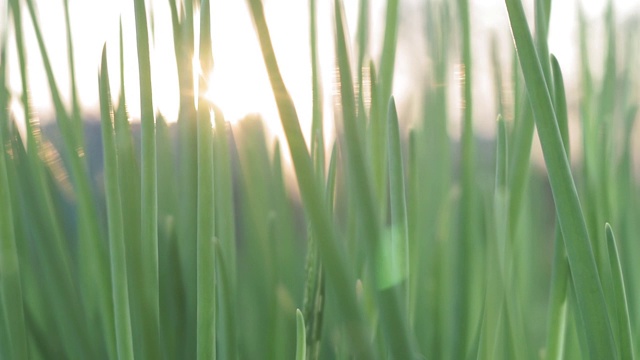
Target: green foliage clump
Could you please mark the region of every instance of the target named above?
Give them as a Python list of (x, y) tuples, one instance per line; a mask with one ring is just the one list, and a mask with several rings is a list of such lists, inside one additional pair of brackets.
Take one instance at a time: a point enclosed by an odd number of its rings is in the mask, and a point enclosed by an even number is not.
[[(40, 28), (34, 0), (9, 0), (0, 52), (0, 358), (141, 359), (317, 359), (321, 358), (460, 359), (633, 359), (640, 342), (640, 279), (634, 256), (638, 251), (640, 201), (634, 167), (632, 131), (637, 113), (637, 46), (627, 46), (621, 55), (617, 43), (635, 44), (638, 28), (619, 32), (612, 3), (606, 12), (606, 45), (602, 81), (591, 72), (588, 27), (580, 11), (580, 137), (569, 132), (570, 116), (562, 70), (548, 46), (551, 0), (536, 0), (533, 37), (520, 0), (505, 0), (513, 42), (513, 62), (510, 77), (502, 66), (498, 42), (491, 42), (496, 109), (495, 161), (487, 163), (474, 129), (474, 66), (472, 13), (468, 0), (448, 1), (425, 0), (425, 37), (431, 83), (425, 84), (421, 113), (411, 122), (400, 117), (392, 94), (401, 5), (399, 0), (387, 0), (380, 58), (370, 55), (370, 1), (360, 0), (355, 43), (350, 39), (342, 0), (333, 1), (337, 102), (333, 115), (324, 114), (318, 48), (316, 0), (309, 0), (310, 85), (313, 95), (311, 138), (308, 147), (295, 105), (280, 72), (262, 0), (247, 0), (285, 135), (271, 146), (259, 116), (248, 116), (233, 127), (225, 121), (223, 111), (206, 99), (207, 80), (193, 77), (195, 62), (206, 75), (214, 68), (209, 0), (169, 0), (180, 92), (180, 110), (176, 125), (154, 111), (150, 58), (149, 14), (143, 0), (134, 0), (141, 111), (140, 125), (130, 123), (126, 105), (122, 25), (120, 32), (120, 87), (117, 107), (112, 102), (106, 44), (99, 70), (101, 152), (91, 151), (91, 124), (83, 122), (77, 90), (68, 1), (64, 2), (71, 95), (70, 107), (63, 103)], [(36, 121), (30, 101), (23, 4), (35, 32), (56, 115), (58, 138)], [(462, 133), (459, 143), (450, 139), (448, 125), (455, 110), (447, 106), (451, 85), (447, 75), (455, 61), (461, 63)], [(7, 72), (18, 71), (22, 82), (20, 102), (27, 117), (23, 135), (11, 111)], [(532, 166), (531, 154), (535, 130), (541, 143), (546, 172)], [(334, 140), (324, 134), (324, 122), (333, 116), (338, 133)], [(570, 141), (581, 146), (582, 158), (571, 165)], [(8, 69), (7, 55), (15, 50), (20, 69)], [(6, 35), (12, 24), (15, 47), (10, 49)], [(293, 170), (288, 171), (283, 160), (290, 157)]]

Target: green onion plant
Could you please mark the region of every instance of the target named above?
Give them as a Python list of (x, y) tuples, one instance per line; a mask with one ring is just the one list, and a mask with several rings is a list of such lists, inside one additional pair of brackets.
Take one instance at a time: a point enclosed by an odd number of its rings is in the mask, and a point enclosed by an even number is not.
[[(0, 33), (0, 359), (550, 359), (634, 359), (640, 344), (640, 282), (638, 270), (640, 198), (635, 139), (639, 86), (637, 21), (619, 22), (612, 0), (604, 13), (603, 51), (591, 49), (592, 26), (578, 3), (578, 85), (565, 85), (569, 72), (550, 48), (553, 0), (534, 0), (532, 18), (528, 19), (521, 0), (504, 0), (512, 43), (502, 43), (499, 29), (488, 40), (477, 34), (473, 1), (420, 0), (424, 69), (415, 69), (412, 106), (398, 91), (398, 58), (404, 55), (404, 15), (411, 3), (386, 0), (380, 24), (373, 19), (374, 2), (358, 0), (356, 24), (348, 24), (343, 0), (330, 1), (331, 15), (326, 19), (319, 0), (308, 1), (308, 20), (309, 63), (310, 114), (301, 113), (280, 70), (281, 55), (274, 46), (267, 0), (245, 0), (255, 33), (284, 136), (273, 140), (260, 114), (248, 115), (233, 125), (209, 93), (216, 38), (235, 35), (212, 32), (213, 12), (225, 10), (210, 0), (169, 0), (170, 22), (163, 24), (149, 1), (133, 0), (141, 119), (130, 119), (122, 19), (118, 44), (105, 44), (98, 70), (99, 123), (82, 118), (90, 111), (81, 101), (75, 55), (72, 2), (63, 0), (66, 48), (45, 42), (37, 0), (8, 0)], [(173, 42), (180, 108), (176, 119), (167, 118), (153, 101), (157, 86), (150, 75), (154, 45), (161, 41)], [(40, 123), (29, 94), (36, 85), (48, 88), (56, 121)], [(53, 53), (66, 55), (69, 93), (66, 97), (59, 85), (65, 82), (51, 65)], [(320, 59), (327, 50), (334, 60), (334, 84), (324, 84)], [(478, 77), (490, 78), (494, 92), (490, 102), (477, 101)], [(478, 129), (485, 114), (495, 119), (495, 137), (487, 140)], [(33, 56), (41, 58), (46, 84), (31, 83)], [(320, 42), (321, 20), (332, 24), (331, 48)], [(171, 25), (172, 39), (160, 39), (153, 30)], [(119, 52), (119, 63), (107, 64), (107, 50)], [(535, 138), (542, 148), (542, 159), (535, 159)], [(26, 51), (33, 33), (38, 52)], [(13, 74), (21, 81), (18, 89), (8, 85)], [(332, 112), (323, 104), (330, 95), (335, 100)], [(26, 119), (19, 119), (15, 106), (21, 107)], [(298, 119), (309, 116), (309, 130)], [(452, 124), (460, 119), (460, 135)]]

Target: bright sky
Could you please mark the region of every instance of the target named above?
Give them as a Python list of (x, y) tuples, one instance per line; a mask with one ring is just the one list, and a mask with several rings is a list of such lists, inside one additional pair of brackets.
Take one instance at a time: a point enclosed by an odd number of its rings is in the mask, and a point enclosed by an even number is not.
[[(234, 121), (249, 113), (262, 113), (274, 133), (282, 132), (253, 26), (244, 1), (212, 0), (212, 35), (215, 66), (211, 75), (213, 100), (222, 108), (228, 120)], [(129, 0), (70, 0), (73, 36), (79, 91), (84, 110), (88, 113), (97, 113), (98, 94), (97, 73), (103, 42), (107, 42), (114, 94), (118, 87), (118, 24), (121, 15), (124, 26), (128, 105), (133, 118), (139, 115), (133, 3)], [(287, 86), (296, 104), (305, 132), (310, 128), (311, 100), (308, 31), (308, 0), (263, 0), (277, 58)], [(155, 106), (170, 120), (177, 118), (178, 94), (168, 0), (150, 0), (155, 17), (156, 39), (152, 63)], [(488, 38), (492, 31), (498, 31), (508, 42), (507, 17), (502, 0), (472, 0), (472, 25), (477, 36), (486, 38), (475, 41), (476, 83), (475, 96), (482, 98), (492, 86), (482, 69), (488, 69)], [(576, 0), (555, 0), (553, 4), (550, 40), (550, 49), (558, 57), (568, 82), (573, 78), (577, 59)], [(59, 86), (64, 95), (69, 93), (63, 7), (63, 0), (43, 0), (38, 2), (41, 24)], [(41, 118), (46, 119), (52, 116), (50, 96), (34, 35), (25, 9), (23, 18), (28, 47), (29, 72), (33, 103)], [(319, 34), (320, 38), (319, 51), (324, 84), (326, 113), (330, 113), (334, 65), (332, 37), (333, 33), (331, 1), (318, 1)], [(414, 48), (400, 46), (398, 56), (394, 93), (400, 105), (418, 101), (413, 87), (422, 77), (415, 74), (416, 57), (424, 56)], [(421, 31), (420, 19), (414, 17), (420, 10), (420, 0), (403, 0), (402, 5), (400, 36)], [(374, 32), (370, 50), (378, 57), (384, 7), (384, 0), (372, 0), (372, 28)], [(587, 16), (591, 19), (599, 19), (606, 5), (607, 0), (584, 0)], [(19, 94), (20, 84), (16, 55), (11, 41), (10, 83), (15, 95)], [(350, 31), (355, 31), (358, 0), (344, 0)], [(639, 8), (638, 2), (631, 0), (615, 0), (618, 16), (622, 17)], [(478, 116), (477, 125), (493, 124), (494, 116)], [(6, 13), (0, 13), (0, 24), (7, 24)], [(7, 0), (0, 0), (1, 11), (5, 12)], [(511, 51), (505, 51), (506, 59), (510, 57)]]

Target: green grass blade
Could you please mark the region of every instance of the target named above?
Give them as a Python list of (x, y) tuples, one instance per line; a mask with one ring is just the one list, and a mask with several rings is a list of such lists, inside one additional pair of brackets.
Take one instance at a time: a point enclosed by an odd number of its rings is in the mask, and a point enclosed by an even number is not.
[(336, 189), (336, 176), (337, 172), (338, 152), (337, 143), (334, 143), (331, 153), (327, 176), (326, 194), (327, 202), (330, 206), (333, 211), (335, 200), (334, 198)]
[[(534, 121), (530, 103), (525, 90), (521, 84), (519, 67), (514, 62), (514, 77), (516, 112), (516, 123), (514, 131), (514, 149), (510, 168), (512, 169), (510, 177), (511, 191), (509, 210), (511, 227), (510, 236), (514, 238), (519, 225), (520, 217), (522, 210), (522, 202), (529, 179), (530, 156), (534, 132)], [(549, 58), (548, 41), (548, 31), (550, 20), (551, 0), (536, 0), (534, 4), (535, 16), (536, 46), (540, 58), (545, 59)], [(548, 61), (542, 61), (541, 66), (548, 83), (551, 79)]]
[(104, 150), (105, 176), (105, 191), (107, 199), (108, 224), (112, 279), (113, 298), (117, 351), (118, 359), (134, 359), (129, 301), (126, 258), (120, 189), (118, 181), (118, 161), (115, 143), (113, 109), (112, 109), (106, 53), (106, 44), (102, 53), (101, 73), (99, 78), (100, 88), (100, 101), (102, 125), (102, 134)]
[(554, 106), (557, 122), (558, 120), (558, 126), (568, 160), (570, 158), (570, 143), (569, 132), (567, 103), (562, 72), (557, 59), (554, 55), (551, 55), (551, 64), (552, 76), (554, 87)]
[[(386, 8), (384, 27), (384, 35), (379, 66), (379, 74), (377, 77), (372, 75), (370, 79), (372, 88), (371, 97), (372, 101), (371, 122), (373, 129), (373, 143), (372, 150), (374, 177), (374, 191), (381, 208), (385, 209), (385, 193), (387, 186), (386, 169), (387, 171), (387, 155), (384, 151), (387, 147), (385, 143), (387, 139), (387, 128), (384, 124), (385, 117), (388, 112), (388, 103), (393, 91), (393, 79), (395, 71), (396, 52), (398, 37), (398, 24), (399, 0), (388, 0)], [(370, 67), (370, 72), (374, 73), (373, 61)], [(362, 73), (362, 69), (358, 68), (357, 71)], [(372, 87), (376, 87), (375, 92)], [(364, 93), (360, 90), (360, 94)]]
[(324, 137), (322, 99), (323, 94), (322, 87), (321, 76), (319, 66), (317, 31), (317, 11), (316, 0), (309, 0), (310, 13), (309, 17), (310, 23), (310, 37), (312, 84), (312, 134), (311, 141), (312, 157), (314, 162), (316, 173), (322, 181), (324, 176), (325, 156), (325, 146)]
[[(305, 266), (306, 272), (306, 281), (303, 300), (303, 310), (307, 320), (305, 324), (304, 354), (301, 358), (318, 359), (321, 346), (322, 325), (324, 315), (325, 279), (317, 243), (318, 239), (312, 228), (308, 227), (307, 257)], [(325, 151), (322, 104), (322, 86), (319, 67), (317, 29), (317, 9), (316, 0), (309, 0), (309, 12), (312, 84), (312, 117), (311, 156), (314, 166), (315, 173), (321, 183), (324, 183), (325, 163)], [(327, 204), (333, 204), (329, 198), (331, 194), (327, 193)], [(329, 174), (329, 182), (333, 174)], [(333, 164), (335, 172), (335, 163)]]
[[(535, 126), (531, 107), (525, 88), (520, 91), (515, 92), (523, 95), (514, 97), (517, 104), (513, 134), (513, 144), (511, 153), (509, 178), (510, 188), (509, 212), (510, 220), (510, 237), (515, 239), (515, 233), (518, 229), (527, 187), (529, 180), (530, 157)], [(516, 88), (520, 85), (515, 84)], [(513, 67), (517, 67), (516, 63)]]
[(484, 216), (488, 233), (488, 240), (485, 266), (484, 297), (484, 309), (481, 315), (485, 324), (482, 330), (481, 352), (478, 353), (478, 358), (497, 358), (504, 357), (508, 350), (507, 344), (516, 347), (525, 348), (518, 337), (517, 331), (508, 331), (513, 316), (509, 316), (517, 293), (510, 289), (510, 275), (514, 273), (512, 266), (514, 256), (513, 245), (508, 241), (507, 234), (509, 222), (507, 208), (509, 192), (507, 179), (508, 169), (508, 145), (506, 124), (502, 116), (498, 115), (496, 125), (495, 175), (493, 201), (485, 201), (488, 216)]
[(612, 1), (609, 0), (605, 14), (605, 20), (607, 43), (607, 50), (604, 65), (604, 71), (599, 104), (599, 121), (603, 122), (607, 118), (612, 116), (615, 109), (616, 101), (616, 97), (619, 92), (616, 85), (617, 79), (617, 73), (616, 28), (615, 9)]
[(69, 0), (64, 0), (64, 7), (65, 25), (67, 44), (67, 53), (69, 73), (69, 77), (71, 85), (71, 116), (74, 122), (74, 127), (77, 133), (76, 135), (79, 143), (84, 143), (82, 128), (83, 126), (79, 99), (78, 95), (76, 69), (74, 55), (74, 50), (69, 11)]
[(631, 326), (626, 288), (618, 251), (615, 238), (612, 229), (607, 222), (605, 228), (610, 264), (612, 273), (614, 293), (611, 299), (614, 301), (618, 319), (618, 329), (616, 330), (618, 338), (620, 355), (620, 359), (635, 359)]
[[(264, 126), (260, 117), (252, 116), (242, 120), (235, 131), (242, 174), (241, 203), (238, 209), (246, 215), (238, 218), (239, 227), (244, 230), (243, 238), (254, 245), (247, 248), (244, 256), (253, 269), (262, 269), (258, 274), (243, 267), (238, 268), (238, 284), (244, 284), (238, 294), (239, 308), (245, 309), (239, 313), (240, 334), (255, 334), (252, 341), (241, 349), (251, 358), (265, 355), (270, 357), (283, 356), (282, 351), (286, 351), (292, 358), (291, 337), (279, 332), (282, 322), (277, 321), (287, 311), (277, 306), (277, 288), (286, 284), (280, 270), (285, 266), (286, 261), (282, 256), (290, 246), (290, 239), (280, 228), (284, 224), (280, 209), (285, 200), (280, 180), (281, 176), (275, 172), (281, 172), (277, 144), (271, 157)], [(255, 336), (262, 331), (246, 325), (253, 323), (254, 319), (275, 331), (272, 337)]]
[[(313, 230), (309, 228), (307, 256), (305, 267), (306, 269), (306, 280), (303, 304), (303, 310), (307, 320), (306, 323), (307, 328), (306, 333), (307, 338), (306, 342), (309, 359), (318, 359), (321, 343), (322, 327), (325, 303), (325, 287), (324, 272), (318, 251), (318, 239), (314, 238)], [(329, 205), (332, 202), (328, 201)]]
[(603, 293), (594, 256), (582, 211), (566, 154), (564, 149), (553, 106), (536, 51), (533, 44), (520, 0), (505, 0), (510, 20), (512, 32), (533, 110), (554, 199), (571, 269), (578, 307), (583, 320), (589, 341), (590, 357), (595, 359), (606, 358), (617, 358), (617, 353), (615, 348)]
[[(550, 20), (551, 0), (535, 0), (535, 17), (535, 27), (536, 47), (539, 57), (541, 67), (548, 85), (552, 84), (551, 75), (551, 70), (549, 60), (548, 35)], [(550, 94), (553, 94), (554, 88), (549, 89)]]
[(120, 179), (120, 190), (123, 203), (128, 202), (128, 206), (123, 208), (124, 226), (128, 258), (131, 259), (129, 271), (131, 283), (137, 287), (142, 285), (140, 274), (140, 260), (142, 247), (140, 243), (141, 203), (130, 201), (130, 199), (140, 199), (140, 171), (134, 146), (134, 141), (127, 111), (125, 88), (125, 80), (124, 53), (122, 25), (120, 21), (120, 92), (118, 108), (115, 113), (115, 133), (118, 156), (118, 167)]
[(507, 245), (507, 235), (509, 221), (507, 212), (508, 202), (508, 184), (507, 180), (508, 168), (508, 148), (506, 124), (504, 118), (498, 114), (497, 124), (496, 155), (496, 172), (494, 196), (494, 205), (496, 233), (496, 239), (498, 243), (498, 254), (502, 278), (507, 279), (506, 269), (507, 269), (506, 257), (513, 257), (512, 250), (513, 247)]
[(555, 231), (554, 252), (551, 280), (551, 291), (549, 297), (549, 305), (547, 325), (546, 359), (564, 359), (567, 353), (565, 344), (568, 330), (569, 304), (568, 300), (571, 274), (569, 265), (565, 249), (564, 242), (560, 228), (557, 226)]
[[(395, 67), (397, 42), (399, 0), (389, 0), (386, 5), (383, 42), (378, 69), (379, 73), (375, 73), (374, 61), (371, 61), (370, 68), (371, 96), (371, 106), (370, 125), (372, 132), (370, 155), (372, 159), (374, 193), (381, 209), (385, 209), (386, 197), (385, 193), (388, 185), (386, 176), (388, 159), (385, 151), (387, 138), (387, 126), (385, 126), (385, 119), (388, 112), (387, 108), (389, 99), (393, 91), (393, 80)], [(367, 9), (362, 9), (362, 16), (368, 15), (363, 12)], [(362, 43), (367, 38), (359, 38)], [(360, 73), (363, 69), (359, 68), (356, 70)], [(361, 26), (366, 26), (363, 19)], [(357, 65), (362, 65), (359, 61)], [(361, 89), (360, 94), (364, 94)]]
[(290, 303), (290, 296), (289, 289), (303, 290), (297, 286), (300, 273), (295, 273), (286, 269), (295, 268), (300, 269), (304, 262), (294, 245), (298, 239), (291, 230), (294, 226), (292, 221), (294, 217), (289, 201), (289, 197), (284, 179), (286, 173), (282, 165), (283, 157), (280, 150), (280, 142), (275, 141), (270, 169), (272, 176), (272, 182), (267, 191), (272, 193), (271, 202), (273, 203), (272, 212), (273, 216), (270, 216), (270, 235), (269, 240), (271, 244), (283, 245), (277, 247), (273, 253), (276, 266), (274, 271), (280, 284), (276, 286), (276, 309), (274, 321), (278, 333), (271, 340), (274, 358), (284, 358), (291, 355), (291, 339), (285, 335), (290, 323), (285, 321), (287, 314), (292, 312), (294, 304)]
[(398, 24), (399, 0), (388, 0), (387, 5), (385, 19), (385, 30), (382, 49), (379, 69), (380, 73), (379, 77), (380, 89), (378, 100), (380, 114), (387, 114), (388, 100), (391, 96), (393, 88), (393, 77), (395, 68), (396, 52), (398, 37)]
[(370, 160), (373, 179), (374, 192), (377, 200), (381, 205), (386, 204), (387, 164), (387, 128), (385, 121), (385, 111), (380, 107), (376, 105), (383, 101), (379, 99), (380, 88), (375, 65), (372, 60), (369, 64), (369, 73), (370, 89), (372, 104), (370, 111), (368, 126), (367, 150)]
[[(238, 352), (236, 335), (237, 323), (236, 325), (237, 314), (233, 313), (229, 314), (230, 312), (235, 311), (236, 307), (233, 303), (232, 297), (236, 297), (236, 285), (232, 284), (231, 271), (225, 257), (224, 250), (218, 238), (214, 239), (215, 249), (216, 266), (218, 273), (219, 284), (217, 294), (221, 303), (219, 307), (222, 311), (219, 311), (220, 317), (220, 321), (227, 321), (219, 327), (222, 331), (217, 333), (221, 342), (226, 341), (218, 350), (225, 359), (238, 359)], [(222, 313), (223, 311), (227, 314)]]
[(551, 291), (550, 297), (548, 321), (548, 329), (546, 345), (546, 359), (550, 360), (554, 359), (557, 360), (565, 358), (565, 345), (568, 325), (567, 321), (568, 315), (568, 288), (570, 277), (569, 263), (568, 263), (562, 240), (558, 233), (555, 241)]
[[(184, 313), (180, 309), (184, 309), (184, 289), (180, 273), (179, 255), (177, 251), (178, 241), (176, 230), (176, 212), (178, 208), (176, 166), (174, 139), (172, 135), (172, 126), (159, 112), (156, 119), (158, 170), (158, 200), (159, 242), (158, 246), (160, 290), (160, 324), (161, 350), (165, 359), (178, 357), (178, 350), (182, 351), (185, 345), (176, 332), (182, 324)], [(130, 187), (139, 186), (139, 171), (137, 166), (131, 172), (137, 171), (135, 183), (131, 181)], [(136, 199), (140, 198), (139, 188), (137, 188), (137, 195), (130, 198)], [(139, 207), (135, 211), (139, 219), (140, 213)], [(139, 232), (139, 220), (134, 229)], [(124, 159), (121, 155), (118, 159)]]
[[(211, 116), (211, 105), (201, 96), (198, 100), (198, 134), (197, 139), (198, 161), (198, 190), (197, 215), (197, 359), (216, 359), (216, 291), (215, 250), (213, 240), (215, 229), (214, 176), (213, 161), (213, 138)], [(211, 50), (210, 9), (208, 0), (204, 0), (201, 5), (200, 36), (200, 64), (202, 68), (202, 74), (207, 74), (213, 69), (213, 59)], [(199, 91), (206, 92), (206, 82), (204, 75), (200, 77)]]
[(502, 72), (503, 70), (499, 54), (499, 44), (497, 34), (493, 32), (491, 39), (491, 58), (492, 70), (494, 78), (494, 86), (496, 97), (496, 107), (498, 115), (506, 116), (504, 106), (505, 103), (503, 85), (503, 77)]
[(140, 90), (141, 122), (142, 131), (141, 140), (141, 212), (141, 242), (143, 251), (143, 277), (145, 281), (145, 288), (141, 289), (144, 305), (149, 307), (147, 311), (143, 312), (143, 319), (145, 348), (145, 355), (154, 358), (160, 358), (159, 284), (158, 255), (158, 210), (157, 187), (157, 166), (155, 116), (155, 112), (153, 104), (149, 39), (146, 8), (144, 0), (135, 0), (134, 4)]
[[(126, 104), (125, 68), (124, 43), (122, 19), (122, 17), (119, 20), (119, 54), (120, 76), (120, 91), (119, 98), (118, 111), (125, 115), (125, 120), (128, 122), (126, 111), (127, 111)], [(118, 132), (116, 129), (116, 134)], [(117, 121), (116, 124), (117, 127)]]
[(298, 308), (296, 311), (297, 342), (296, 340), (296, 355), (295, 360), (306, 360), (306, 344), (305, 325), (304, 318), (300, 310)]
[[(565, 248), (564, 242), (560, 228), (557, 225), (555, 237), (550, 299), (549, 307), (546, 358), (549, 359), (561, 359), (565, 357), (565, 343), (567, 334), (568, 288), (570, 277), (571, 276)], [(570, 150), (567, 109), (563, 77), (559, 64), (555, 56), (551, 55), (551, 68), (553, 76), (552, 78), (554, 86), (554, 104), (556, 117), (564, 148), (567, 157), (570, 158)]]
[[(357, 112), (358, 116), (359, 133), (364, 140), (366, 138), (367, 116), (366, 102), (370, 99), (365, 99), (366, 95), (365, 90), (365, 81), (367, 73), (365, 66), (366, 57), (369, 50), (369, 9), (370, 5), (368, 0), (360, 0), (358, 8), (358, 18), (356, 40), (356, 57), (357, 61), (356, 65), (357, 103), (358, 108)], [(377, 105), (377, 101), (372, 99), (370, 103)]]
[(174, 50), (178, 73), (180, 101), (180, 109), (177, 123), (178, 141), (177, 157), (178, 185), (178, 211), (176, 215), (177, 236), (180, 240), (177, 245), (181, 268), (182, 281), (185, 289), (186, 315), (180, 318), (180, 323), (185, 329), (180, 340), (183, 345), (183, 356), (187, 358), (196, 358), (197, 300), (197, 265), (196, 244), (197, 230), (197, 141), (197, 116), (195, 109), (193, 74), (194, 36), (194, 22), (193, 1), (179, 1), (180, 10), (175, 0), (169, 0), (172, 15)]
[[(379, 219), (382, 215), (377, 213), (374, 205), (372, 189), (368, 174), (368, 168), (364, 159), (364, 153), (361, 138), (358, 133), (355, 98), (350, 61), (348, 54), (348, 37), (343, 12), (343, 6), (340, 0), (334, 1), (335, 15), (336, 59), (339, 72), (340, 94), (344, 132), (345, 153), (347, 168), (352, 179), (349, 183), (353, 186), (353, 195), (357, 208), (354, 208), (363, 222), (363, 231), (367, 231), (363, 235), (367, 242), (366, 247), (370, 250), (376, 249), (380, 236), (380, 230)], [(375, 254), (376, 250), (370, 253)]]
[[(313, 237), (312, 229), (310, 227), (306, 264), (305, 264), (307, 276), (303, 301), (303, 309), (306, 319), (306, 342), (307, 348), (306, 352), (308, 359), (314, 360), (319, 358), (321, 346), (321, 339), (323, 327), (325, 306), (325, 276), (318, 250), (318, 239)], [(336, 183), (337, 152), (337, 144), (334, 143), (331, 154), (327, 176), (326, 195), (326, 202), (333, 213), (335, 187)]]
[(132, 315), (132, 331), (134, 339), (134, 356), (141, 357), (144, 353), (144, 333), (143, 313), (147, 308), (143, 294), (137, 290), (146, 289), (143, 271), (143, 247), (141, 241), (141, 202), (132, 200), (139, 200), (141, 196), (140, 170), (137, 153), (127, 111), (125, 84), (124, 45), (122, 27), (122, 21), (120, 21), (119, 57), (120, 67), (120, 90), (118, 106), (114, 114), (115, 122), (114, 126), (118, 159), (118, 167), (120, 182), (121, 203), (128, 205), (123, 207), (123, 221), (127, 261), (128, 279), (130, 291), (130, 304)]
[(221, 357), (233, 359), (237, 358), (236, 319), (236, 290), (237, 286), (236, 279), (236, 227), (234, 199), (233, 170), (229, 148), (229, 141), (232, 137), (231, 127), (226, 121), (220, 109), (214, 108), (215, 127), (214, 160), (214, 177), (216, 212), (217, 217), (216, 227), (223, 251), (222, 255), (226, 261), (229, 294), (218, 298), (222, 300), (228, 299), (220, 307), (226, 309), (220, 318), (221, 326), (225, 326), (226, 332), (219, 334), (227, 339), (224, 349), (220, 349)]
[[(369, 0), (360, 0), (358, 10), (357, 41), (357, 58), (358, 80), (358, 88), (360, 89), (359, 96), (359, 106), (364, 105), (363, 88), (365, 57), (367, 55), (369, 39)], [(385, 30), (391, 32), (391, 28), (385, 28)], [(359, 109), (364, 111), (364, 107)]]
[[(408, 233), (407, 212), (404, 169), (397, 111), (394, 98), (391, 97), (388, 107), (388, 125), (389, 179), (391, 210), (391, 225), (392, 241), (391, 249), (399, 253), (391, 259), (398, 262), (394, 264), (394, 270), (396, 274), (386, 274), (396, 278), (393, 280), (398, 282), (406, 280), (409, 275), (409, 252)], [(405, 285), (406, 294), (402, 294), (407, 302), (406, 306), (408, 310), (409, 292), (408, 281)]]
[(508, 147), (506, 123), (502, 115), (498, 115), (497, 124), (497, 135), (496, 142), (497, 140), (496, 161), (496, 175), (495, 188), (496, 190), (508, 188)]
[(28, 9), (34, 28), (40, 51), (43, 61), (52, 96), (55, 111), (58, 118), (58, 124), (63, 135), (63, 138), (69, 150), (78, 145), (76, 137), (78, 135), (78, 131), (74, 131), (72, 128), (71, 120), (63, 104), (55, 81), (51, 64), (48, 53), (46, 50), (44, 40), (37, 16), (35, 12), (35, 6), (32, 0), (27, 0)]
[(597, 117), (597, 127), (595, 133), (597, 137), (597, 167), (596, 172), (597, 190), (598, 212), (597, 223), (591, 223), (595, 232), (594, 241), (597, 264), (603, 269), (603, 274), (609, 271), (606, 241), (602, 235), (601, 226), (602, 222), (611, 220), (614, 216), (612, 199), (614, 198), (612, 187), (615, 180), (613, 164), (616, 162), (609, 160), (615, 157), (615, 150), (616, 135), (610, 120), (618, 118), (616, 109), (619, 98), (625, 97), (618, 81), (618, 68), (617, 45), (615, 8), (612, 1), (609, 1), (605, 13), (605, 21), (607, 44), (606, 57), (604, 63), (603, 76), (600, 90)]
[(457, 288), (454, 300), (456, 304), (454, 326), (460, 342), (465, 346), (458, 346), (454, 348), (453, 358), (462, 358), (470, 337), (472, 324), (470, 311), (471, 307), (472, 275), (471, 258), (467, 255), (471, 250), (473, 240), (476, 236), (475, 179), (475, 150), (473, 129), (472, 66), (470, 13), (468, 0), (458, 0), (459, 21), (462, 40), (461, 48), (462, 60), (461, 76), (463, 83), (462, 98), (463, 104), (463, 125), (461, 143), (461, 208), (460, 212), (461, 222), (461, 228), (456, 252), (456, 278), (454, 282)]

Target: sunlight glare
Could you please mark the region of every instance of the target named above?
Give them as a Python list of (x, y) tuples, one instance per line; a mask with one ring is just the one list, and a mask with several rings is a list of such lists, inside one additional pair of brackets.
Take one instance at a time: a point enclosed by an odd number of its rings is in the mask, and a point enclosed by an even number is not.
[(9, 105), (9, 112), (11, 117), (12, 115), (22, 141), (25, 146), (27, 146), (26, 135), (26, 118), (25, 114), (24, 109), (21, 102), (16, 98), (11, 98)]
[[(209, 88), (203, 96), (221, 109), (226, 119), (229, 123), (233, 124), (240, 120), (249, 114), (255, 113), (259, 113), (263, 115), (268, 123), (270, 130), (274, 131), (279, 124), (279, 117), (272, 96), (269, 96), (268, 90), (254, 84), (242, 73), (247, 73), (241, 69), (246, 69), (245, 65), (241, 62), (237, 66), (235, 71), (222, 71), (214, 68), (213, 72), (209, 75), (208, 80)], [(233, 75), (241, 75), (236, 78)]]
[(199, 91), (199, 80), (200, 76), (202, 73), (200, 62), (198, 57), (194, 56), (192, 60), (192, 70), (194, 93), (194, 105), (196, 110), (198, 109)]

